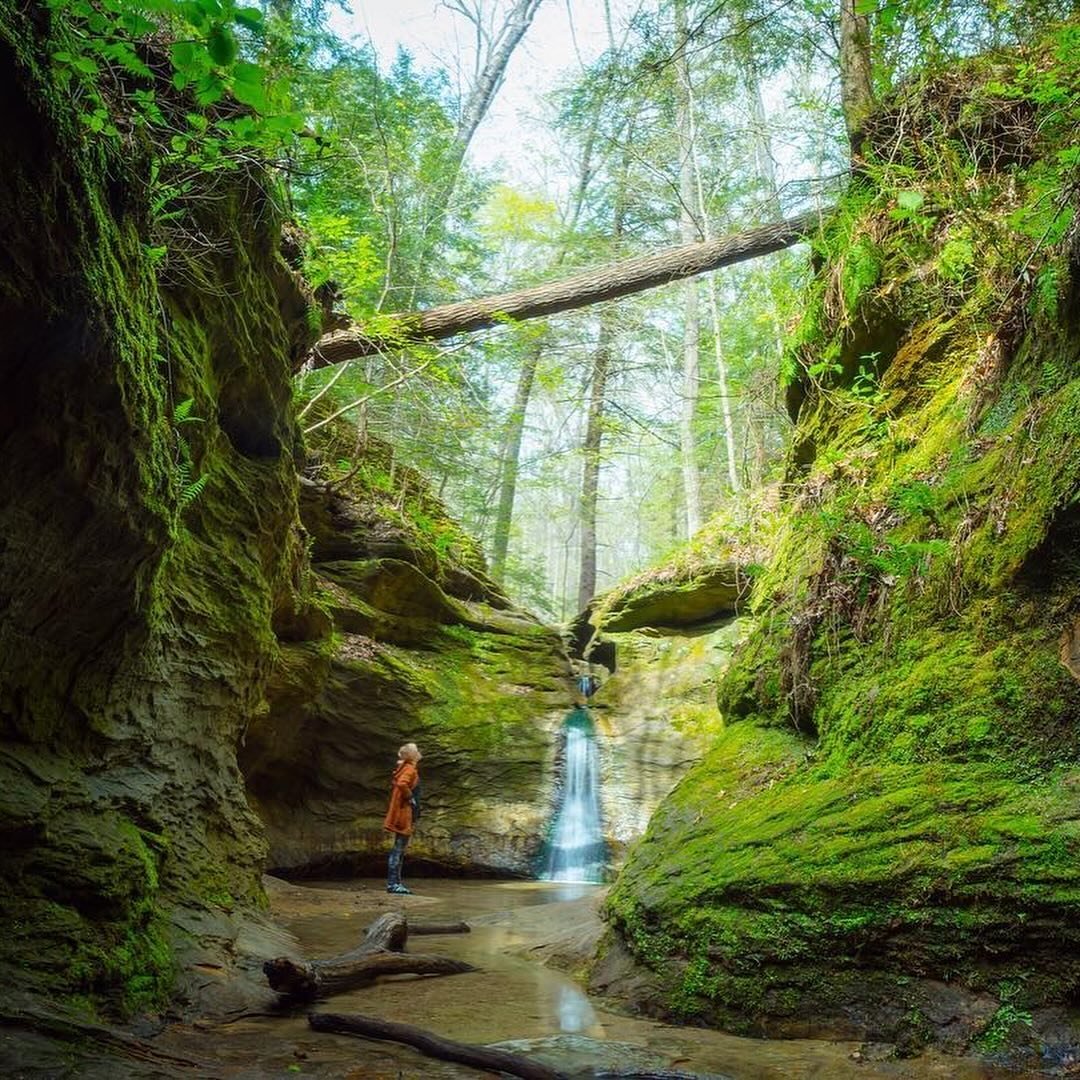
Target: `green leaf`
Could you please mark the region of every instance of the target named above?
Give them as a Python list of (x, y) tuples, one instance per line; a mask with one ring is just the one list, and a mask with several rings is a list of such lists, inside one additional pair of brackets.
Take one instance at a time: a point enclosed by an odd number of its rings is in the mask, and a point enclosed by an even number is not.
[(170, 47), (170, 58), (175, 70), (187, 74), (200, 74), (204, 68), (205, 51), (199, 46), (192, 42), (176, 42)]
[(265, 112), (267, 107), (267, 97), (261, 85), (246, 82), (238, 80), (233, 83), (232, 92), (233, 96), (238, 102), (251, 108), (260, 113)]
[(93, 76), (98, 74), (100, 70), (96, 62), (90, 57), (83, 55), (79, 55), (72, 58), (71, 66), (75, 69), (84, 74)]
[(195, 84), (196, 101), (201, 105), (206, 106), (217, 102), (224, 96), (225, 88), (220, 78), (216, 74), (208, 73), (200, 78)]
[(897, 204), (902, 210), (913, 211), (918, 210), (923, 204), (925, 200), (924, 195), (920, 192), (916, 190), (908, 190), (898, 193), (897, 198)]
[(303, 128), (303, 118), (296, 114), (283, 114), (266, 119), (266, 129), (270, 134), (285, 135), (291, 134)]
[(258, 8), (248, 7), (250, 8), (240, 8), (235, 11), (234, 16), (235, 21), (239, 24), (253, 30), (262, 30), (264, 23), (264, 17), (262, 11)]
[(183, 17), (196, 28), (202, 28), (208, 21), (206, 13), (198, 3), (194, 2), (180, 4), (180, 11)]
[(124, 12), (120, 18), (121, 24), (129, 35), (133, 37), (142, 37), (153, 32), (156, 28), (154, 23), (137, 12)]
[(217, 24), (212, 29), (207, 40), (207, 50), (210, 56), (219, 66), (227, 67), (235, 61), (238, 51), (237, 43), (235, 37), (229, 28), (221, 24)]
[(234, 78), (238, 81), (254, 85), (262, 85), (264, 78), (264, 71), (260, 65), (244, 61), (240, 61), (234, 66), (233, 73)]

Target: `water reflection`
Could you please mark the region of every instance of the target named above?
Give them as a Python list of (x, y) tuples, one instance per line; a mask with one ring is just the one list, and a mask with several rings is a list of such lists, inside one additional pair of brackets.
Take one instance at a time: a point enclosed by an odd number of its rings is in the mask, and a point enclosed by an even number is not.
[(596, 1026), (595, 1012), (582, 992), (569, 985), (563, 985), (558, 988), (556, 1011), (560, 1032), (576, 1033), (589, 1030)]

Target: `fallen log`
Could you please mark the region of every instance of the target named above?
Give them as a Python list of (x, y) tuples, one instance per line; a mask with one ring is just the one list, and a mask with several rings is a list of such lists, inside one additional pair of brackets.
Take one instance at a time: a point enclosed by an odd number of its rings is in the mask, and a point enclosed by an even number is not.
[(360, 950), (386, 949), (393, 951), (404, 951), (409, 929), (405, 915), (399, 911), (383, 913), (375, 919), (367, 929)]
[(431, 935), (460, 934), (471, 933), (471, 926), (464, 921), (456, 922), (426, 922), (408, 921), (408, 932), (413, 935)]
[(426, 954), (405, 954), (404, 949), (409, 930), (404, 915), (394, 912), (382, 915), (370, 925), (362, 942), (357, 948), (335, 957), (319, 960), (301, 961), (280, 957), (264, 962), (263, 970), (272, 989), (292, 999), (311, 1000), (328, 997), (369, 984), (382, 975), (414, 974), (419, 975), (443, 975), (475, 971), (473, 965), (449, 957)]
[(821, 213), (814, 211), (707, 241), (685, 244), (578, 272), (569, 277), (513, 292), (448, 304), (418, 312), (396, 314), (385, 318), (383, 325), (390, 328), (380, 336), (358, 323), (333, 331), (321, 337), (306, 360), (305, 368), (313, 370), (411, 344), (438, 341), (464, 333), (491, 327), (508, 320), (526, 320), (581, 308), (598, 302), (615, 299), (787, 248), (811, 236), (820, 226)]
[(565, 1075), (549, 1067), (512, 1053), (471, 1044), (459, 1043), (414, 1026), (356, 1014), (311, 1013), (308, 1018), (312, 1030), (402, 1043), (413, 1047), (430, 1057), (515, 1076), (527, 1080), (566, 1080)]
[(476, 971), (475, 967), (467, 962), (432, 954), (410, 954), (385, 951), (359, 956), (355, 952), (325, 961), (296, 962), (283, 957), (265, 963), (263, 969), (273, 990), (290, 997), (312, 1000), (333, 996), (371, 983), (379, 976), (408, 974), (423, 975), (445, 975)]

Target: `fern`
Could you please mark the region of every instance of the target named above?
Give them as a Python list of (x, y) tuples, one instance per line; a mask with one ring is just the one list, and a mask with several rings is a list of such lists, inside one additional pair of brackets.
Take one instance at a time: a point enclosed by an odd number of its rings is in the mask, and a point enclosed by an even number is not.
[(192, 415), (192, 409), (194, 405), (194, 398), (190, 397), (174, 406), (173, 418), (174, 424), (180, 425), (185, 423), (202, 422), (202, 418), (197, 416)]
[(1049, 359), (1042, 362), (1038, 383), (1038, 390), (1044, 394), (1053, 392), (1059, 389), (1069, 381), (1065, 368), (1055, 360)]
[(174, 432), (176, 443), (176, 460), (174, 466), (174, 481), (179, 493), (177, 503), (180, 513), (188, 508), (202, 493), (208, 482), (208, 476), (204, 474), (194, 477), (194, 465), (192, 452), (189, 442), (179, 433), (179, 426), (186, 423), (202, 422), (202, 418), (191, 414), (195, 399), (188, 398), (176, 405), (173, 412)]
[(193, 481), (182, 487), (178, 501), (180, 509), (184, 510), (196, 500), (206, 487), (209, 478), (207, 474), (202, 474)]

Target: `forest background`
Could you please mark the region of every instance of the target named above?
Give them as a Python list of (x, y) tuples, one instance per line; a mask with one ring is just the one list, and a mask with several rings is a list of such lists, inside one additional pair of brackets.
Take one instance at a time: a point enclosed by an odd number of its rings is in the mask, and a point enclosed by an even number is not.
[[(520, 288), (673, 244), (701, 241), (834, 205), (859, 160), (859, 119), (877, 95), (975, 53), (1013, 46), (1076, 8), (1067, 0), (600, 0), (586, 5), (591, 35), (577, 33), (573, 5), (557, 0), (445, 0), (433, 6), (454, 48), (418, 63), (406, 50), (380, 54), (343, 6), (276, 0), (255, 8), (224, 0), (55, 0), (84, 26), (83, 44), (53, 58), (86, 91), (84, 119), (93, 132), (115, 137), (106, 76), (115, 71), (156, 145), (153, 177), (160, 272), (167, 275), (177, 246), (199, 241), (183, 231), (184, 200), (199, 175), (242, 167), (250, 152), (271, 157), (283, 175), (286, 209), (299, 225), (304, 270), (322, 300), (321, 331), (357, 324), (381, 345), (364, 356), (322, 367), (318, 353), (295, 381), (298, 406), (313, 457), (307, 478), (332, 485), (356, 479), (383, 494), (380, 513), (404, 512), (417, 469), (483, 547), (494, 575), (518, 602), (556, 619), (572, 616), (597, 592), (660, 558), (706, 525), (744, 531), (782, 485), (790, 428), (783, 389), (803, 372), (790, 342), (810, 261), (800, 247), (586, 309), (426, 344), (396, 336), (393, 314)], [(551, 86), (510, 124), (501, 119), (502, 155), (471, 153), (476, 133), (514, 63), (529, 65), (530, 26), (559, 7), (566, 22), (561, 60), (544, 59)], [(138, 85), (147, 57), (131, 44), (153, 35), (162, 18), (169, 24), (172, 82), (201, 106), (179, 122)], [(893, 168), (897, 214), (918, 217), (925, 194)], [(437, 547), (458, 542), (441, 520), (412, 505), (410, 515)], [(874, 393), (875, 356), (862, 357), (856, 391)], [(858, 251), (851, 251), (849, 270), (860, 289)]]

